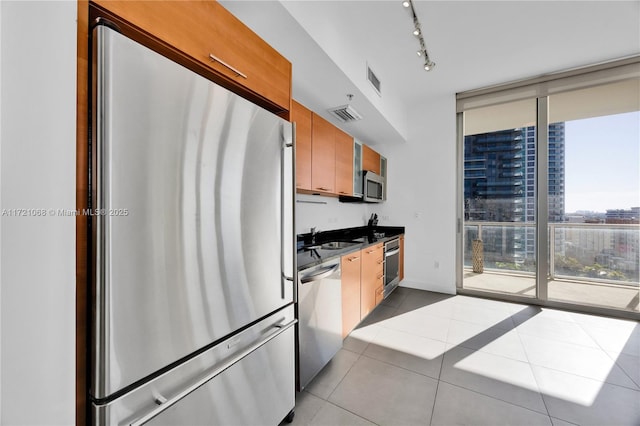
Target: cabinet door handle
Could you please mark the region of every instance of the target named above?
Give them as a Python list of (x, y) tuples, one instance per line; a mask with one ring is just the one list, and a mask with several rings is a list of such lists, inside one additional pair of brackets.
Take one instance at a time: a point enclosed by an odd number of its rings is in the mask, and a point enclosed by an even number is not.
[(380, 275), (376, 278), (379, 279), (380, 279), (384, 277), (384, 274)]
[(318, 190), (329, 191), (329, 188), (321, 187), (317, 187), (316, 189)]
[(359, 259), (359, 257), (352, 257), (347, 259), (349, 260), (347, 261), (352, 262)]
[(235, 68), (220, 59), (212, 54), (209, 54), (210, 59), (214, 61), (219, 63), (233, 72), (238, 76), (242, 77), (246, 79), (248, 78), (247, 75), (241, 72)]
[(381, 260), (376, 263), (378, 264), (383, 264), (384, 262), (384, 260)]

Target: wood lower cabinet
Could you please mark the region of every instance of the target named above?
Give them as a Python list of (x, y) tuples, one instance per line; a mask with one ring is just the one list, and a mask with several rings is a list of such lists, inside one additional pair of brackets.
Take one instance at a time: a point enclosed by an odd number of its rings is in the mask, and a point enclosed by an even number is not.
[(335, 128), (331, 123), (314, 113), (312, 113), (312, 149), (311, 190), (315, 192), (324, 193), (335, 194)]
[[(353, 253), (341, 257), (342, 281), (342, 319), (343, 328), (342, 333), (343, 339), (384, 299), (384, 242), (374, 245)], [(400, 281), (404, 276), (404, 235), (400, 235), (400, 250), (399, 265)]]
[(338, 195), (353, 196), (354, 180), (354, 141), (353, 137), (339, 129), (335, 127), (335, 151), (336, 173), (335, 179), (336, 185), (336, 191)]
[(357, 325), (361, 319), (360, 310), (361, 300), (361, 274), (362, 252), (358, 251), (341, 257), (342, 283), (342, 322), (343, 326), (342, 335), (344, 339)]
[(290, 117), (290, 121), (296, 123), (296, 186), (298, 189), (311, 190), (312, 186), (312, 112), (302, 105), (295, 101), (292, 101), (292, 105)]
[(98, 0), (91, 0), (90, 5), (97, 10), (98, 14), (116, 22), (126, 34), (128, 27), (135, 31), (144, 44), (153, 44), (154, 49), (230, 89), (275, 112), (289, 111), (291, 99), (291, 84), (292, 68), (291, 63), (217, 2), (212, 0), (162, 1)]
[(382, 242), (362, 250), (361, 283), (361, 303), (360, 314), (362, 319), (368, 315), (377, 305), (381, 299), (377, 303), (376, 294), (384, 285), (384, 246)]
[(364, 171), (371, 171), (379, 175), (381, 171), (380, 166), (380, 154), (375, 151), (367, 145), (363, 145), (363, 157), (362, 162)]

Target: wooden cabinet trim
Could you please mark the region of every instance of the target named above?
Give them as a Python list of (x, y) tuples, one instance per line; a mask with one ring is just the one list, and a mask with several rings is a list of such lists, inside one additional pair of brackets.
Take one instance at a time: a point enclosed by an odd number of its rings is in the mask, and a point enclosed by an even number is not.
[(336, 191), (338, 195), (353, 196), (354, 156), (354, 140), (352, 136), (337, 128), (335, 128), (335, 142), (336, 180)]
[(342, 279), (342, 319), (343, 323), (342, 336), (344, 338), (357, 326), (361, 319), (361, 256), (359, 251), (357, 254), (346, 255), (341, 257)]
[[(89, 360), (90, 356), (89, 343), (89, 239), (88, 216), (79, 214), (76, 218), (76, 306), (75, 319), (76, 323), (75, 342), (75, 425), (82, 426), (89, 424), (89, 403), (88, 399), (89, 391)], [(79, 0), (77, 4), (77, 78), (76, 145), (76, 210), (81, 211), (89, 208), (88, 177), (89, 148), (88, 143), (89, 122), (88, 115), (89, 97), (89, 3), (85, 0)]]
[(312, 112), (308, 109), (296, 101), (292, 101), (291, 114), (291, 121), (296, 123), (296, 188), (299, 190), (311, 190), (312, 180)]
[(362, 146), (363, 150), (362, 154), (363, 158), (363, 171), (371, 171), (377, 174), (380, 174), (380, 154), (367, 145), (363, 144)]
[(334, 127), (331, 123), (315, 113), (312, 113), (312, 166), (311, 170), (312, 178), (312, 191), (324, 193), (335, 194), (335, 136)]

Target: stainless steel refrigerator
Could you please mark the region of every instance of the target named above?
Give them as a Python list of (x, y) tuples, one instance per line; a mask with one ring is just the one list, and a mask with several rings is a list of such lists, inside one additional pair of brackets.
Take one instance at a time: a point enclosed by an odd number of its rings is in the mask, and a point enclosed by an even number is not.
[(93, 424), (276, 425), (293, 411), (295, 378), (293, 289), (294, 285), (293, 156), (291, 124), (101, 24), (93, 30), (91, 155), (93, 280), (91, 390)]

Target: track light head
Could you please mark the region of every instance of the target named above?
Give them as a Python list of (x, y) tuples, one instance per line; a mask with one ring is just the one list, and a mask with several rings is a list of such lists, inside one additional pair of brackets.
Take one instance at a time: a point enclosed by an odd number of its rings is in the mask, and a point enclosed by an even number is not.
[(419, 36), (420, 34), (420, 30), (417, 28), (415, 28), (413, 32), (414, 37), (415, 36)]
[(430, 71), (434, 68), (436, 64), (430, 60), (427, 59), (427, 61), (425, 61), (424, 67), (425, 71)]
[(408, 1), (403, 1), (402, 4), (405, 8), (408, 8), (410, 6), (410, 2)]

